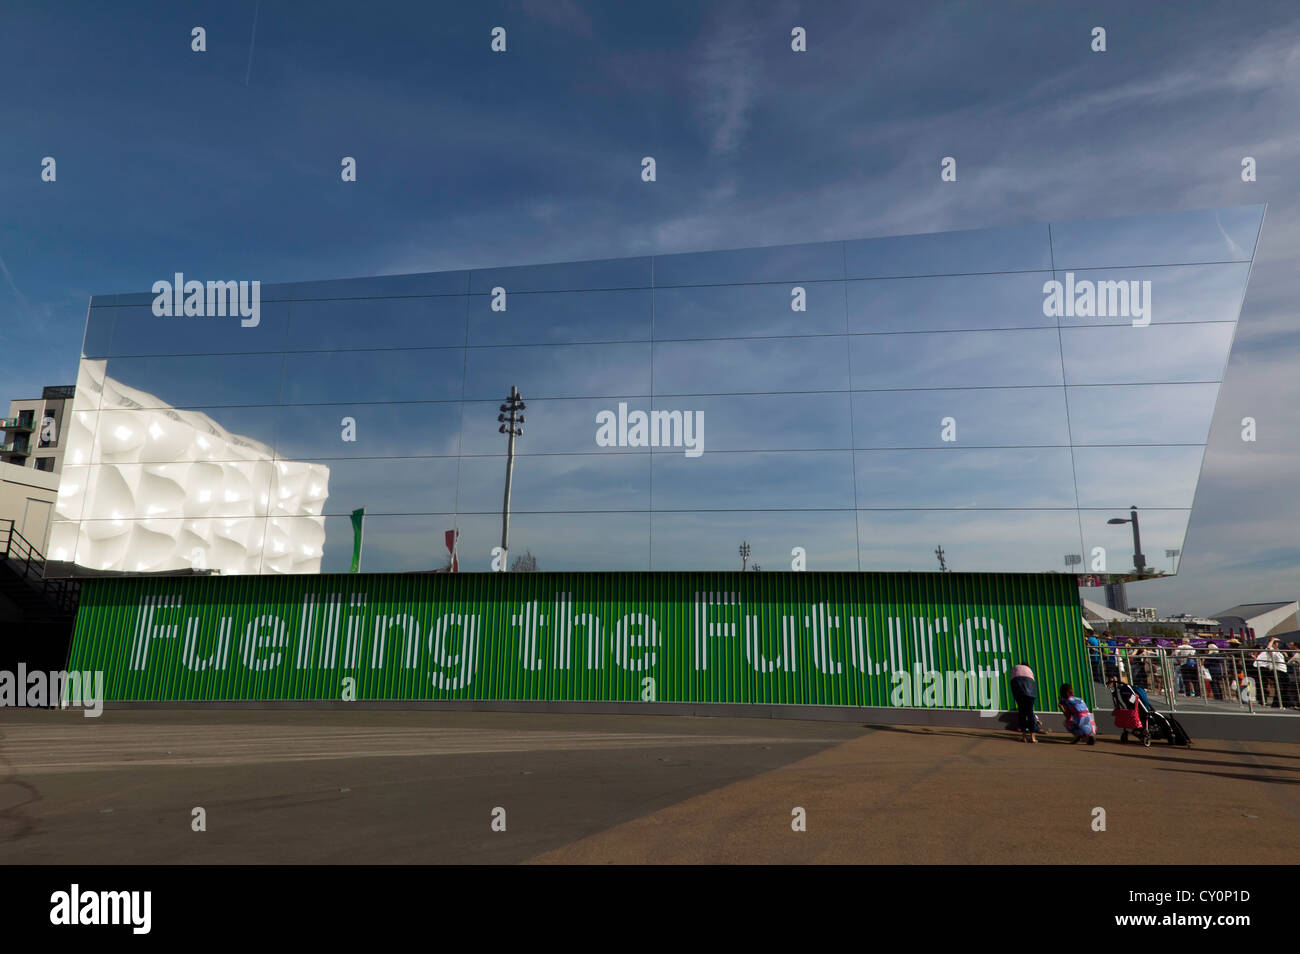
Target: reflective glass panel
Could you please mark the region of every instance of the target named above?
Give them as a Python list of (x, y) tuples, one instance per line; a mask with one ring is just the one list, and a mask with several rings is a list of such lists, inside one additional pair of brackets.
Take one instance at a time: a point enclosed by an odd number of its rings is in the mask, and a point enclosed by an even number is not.
[[(714, 451), (847, 449), (852, 445), (847, 394), (841, 393), (789, 393), (785, 394), (743, 394), (720, 396), (691, 396), (687, 398), (658, 398), (628, 407), (649, 407), (660, 412), (660, 418), (655, 418), (660, 434), (656, 453), (682, 453), (686, 448), (685, 413), (693, 412), (691, 439), (706, 455)], [(664, 439), (664, 413), (669, 415), (667, 431), (674, 439)], [(682, 413), (680, 428), (676, 413)]]
[(287, 347), (291, 350), (317, 351), (349, 349), (413, 348), (463, 346), (465, 339), (467, 298), (463, 296), (345, 299), (340, 300), (295, 302), (290, 305), (290, 321)]
[(396, 403), (294, 405), (278, 407), (277, 450), (279, 456), (291, 459), (317, 458), (455, 456), (458, 451), (462, 407), (459, 401)]
[[(1108, 518), (1129, 518), (1128, 508), (1115, 510), (1084, 510), (1080, 512), (1086, 566), (1090, 566), (1095, 558), (1094, 548), (1101, 547), (1104, 551), (1106, 572), (1121, 574), (1134, 572), (1132, 525), (1128, 524), (1109, 525)], [(1164, 555), (1167, 549), (1182, 549), (1191, 510), (1168, 509), (1154, 510), (1139, 510), (1139, 526), (1142, 549), (1148, 572), (1172, 573), (1176, 565), (1175, 559)]]
[(1071, 432), (1076, 445), (1157, 444), (1203, 444), (1207, 442), (1219, 388), (1219, 384), (1174, 384), (1141, 386), (1105, 385), (1068, 388)]
[[(443, 533), (456, 525), (453, 514), (397, 515), (367, 514), (364, 520), (360, 571), (370, 573), (399, 572), (432, 572), (446, 567), (448, 556)], [(273, 517), (267, 521), (264, 557), (267, 573), (346, 573), (350, 570), (354, 544), (352, 524), (349, 516)]]
[(853, 429), (857, 448), (994, 447), (1070, 444), (1063, 387), (1027, 387), (935, 390), (858, 391), (853, 393)]
[[(607, 511), (645, 511), (650, 498), (650, 457), (644, 454), (566, 454), (550, 456), (532, 456), (515, 460), (511, 489), (511, 515), (528, 512), (551, 513)], [(461, 513), (502, 513), (506, 457), (462, 458), (461, 465), (459, 509)]]
[(854, 333), (897, 331), (956, 331), (1056, 326), (1056, 318), (1044, 315), (1042, 285), (1053, 277), (1051, 272), (943, 276), (920, 278), (862, 280), (847, 282), (849, 328)]
[(692, 286), (656, 288), (654, 292), (654, 338), (658, 340), (834, 334), (845, 332), (844, 284), (840, 282), (809, 282), (802, 283)]
[(842, 242), (829, 242), (806, 245), (793, 245), (657, 256), (654, 261), (654, 284), (656, 288), (686, 285), (708, 285), (767, 282), (789, 282), (838, 280), (844, 277), (843, 251)]
[(609, 291), (510, 293), (504, 299), (505, 311), (493, 310), (494, 297), (476, 294), (470, 298), (469, 341), (471, 345), (536, 344), (645, 340), (650, 339), (651, 317), (651, 289), (625, 289)]
[(97, 463), (158, 463), (203, 460), (228, 460), (268, 459), (274, 454), (277, 410), (274, 406), (190, 409), (156, 408), (103, 410), (98, 416), (99, 423), (92, 452), (92, 460)]
[[(603, 413), (617, 416), (620, 403), (629, 409), (647, 409), (649, 398), (634, 397), (604, 398), (528, 399), (523, 412), (522, 435), (515, 440), (515, 455), (591, 453), (599, 449), (603, 454), (648, 452), (648, 447), (615, 445), (602, 447), (596, 443), (600, 424), (596, 415)], [(500, 401), (465, 402), (462, 453), (468, 456), (501, 455), (506, 452), (508, 437), (499, 431)]]
[(1051, 269), (1052, 261), (1047, 225), (1034, 225), (1004, 228), (984, 229), (866, 239), (844, 242), (847, 278), (882, 278)]
[(1029, 448), (994, 449), (950, 448), (927, 450), (860, 450), (856, 452), (857, 506), (862, 509), (875, 508), (921, 509), (926, 508), (965, 509), (1053, 509), (1075, 507), (1075, 488), (1069, 448)]
[[(232, 516), (219, 518), (86, 519), (80, 525), (76, 548), (76, 563), (89, 569), (112, 573), (217, 572), (225, 574), (256, 574), (264, 571), (261, 556), (267, 525), (266, 517)], [(316, 572), (318, 560), (308, 572)]]
[(859, 511), (858, 522), (862, 570), (935, 572), (940, 568), (935, 550), (941, 545), (947, 567), (954, 572), (1025, 572), (1066, 571), (1065, 555), (1080, 553), (1079, 519), (1076, 510), (1061, 510)]
[(103, 357), (110, 353), (116, 308), (111, 307), (92, 307), (88, 311), (82, 349), (82, 356), (93, 358)]
[(283, 404), (382, 403), (400, 401), (458, 400), (461, 396), (465, 349), (434, 349), (415, 350), (351, 351), (289, 354), (284, 356)]
[(652, 515), (653, 533), (652, 569), (657, 571), (741, 569), (740, 543), (750, 543), (748, 566), (774, 571), (790, 571), (793, 547), (802, 547), (806, 555), (806, 566), (808, 571), (853, 570), (857, 568), (855, 549), (855, 522), (853, 511), (735, 511), (705, 512), (656, 512)]
[(656, 342), (654, 346), (654, 389), (656, 394), (677, 395), (845, 390), (849, 381), (844, 336), (829, 337), (673, 342)]
[(1061, 330), (1061, 343), (1067, 383), (1072, 385), (1093, 384), (1155, 384), (1185, 382), (1220, 382), (1227, 361), (1235, 327), (1232, 323), (1150, 326), (1144, 327), (1116, 326)]
[(470, 348), (467, 360), (465, 397), (469, 400), (503, 400), (509, 395), (511, 386), (517, 386), (526, 401), (539, 398), (592, 397), (633, 393), (648, 394), (650, 381), (650, 343), (619, 344), (604, 344)]
[(156, 316), (150, 306), (118, 307), (116, 311), (111, 353), (115, 355), (193, 355), (240, 354), (283, 351), (288, 341), (289, 306), (284, 303), (261, 302), (254, 317), (244, 318), (235, 314), (233, 309), (223, 308), (226, 316)]
[[(540, 572), (576, 571), (597, 568), (604, 570), (645, 570), (650, 568), (650, 514), (643, 512), (560, 513), (521, 513), (511, 516), (508, 557), (509, 563), (530, 552)], [(459, 518), (460, 536), (460, 567), (465, 572), (487, 572), (492, 570), (493, 549), (501, 544), (501, 515), (497, 514), (461, 514)]]
[(794, 546), (806, 549), (809, 569), (936, 571), (940, 545), (954, 571), (1067, 572), (1105, 546), (1112, 573), (1131, 565), (1130, 526), (1105, 524), (1138, 506), (1149, 565), (1182, 542), (1264, 208), (1260, 207), (613, 260), (263, 285), (251, 328), (238, 316), (157, 318), (145, 292), (93, 297), (73, 404), (60, 421), (65, 458), (49, 538), (53, 573), (312, 573), (348, 570), (354, 548), (350, 512), (365, 508), (365, 572), (437, 572), (447, 565), (444, 531), (459, 527), (461, 569), (487, 573), (501, 544), (507, 441), (499, 409), (513, 385), (523, 394), (512, 476), (508, 563), (529, 552), (544, 570), (715, 570), (736, 567), (741, 542), (751, 545), (750, 564), (788, 570)]
[(1252, 257), (1263, 216), (1263, 205), (1153, 214), (1133, 217), (1052, 223), (1051, 230), (1055, 267), (1059, 269), (1135, 265), (1180, 264), (1247, 261)]
[(276, 515), (298, 516), (304, 514), (346, 515), (364, 507), (368, 519), (371, 514), (417, 514), (451, 512), (455, 511), (458, 462), (455, 457), (405, 458), (335, 459), (304, 461), (277, 461), (272, 493)]
[(464, 295), (469, 290), (469, 273), (465, 271), (452, 271), (399, 275), (327, 280), (263, 285), (263, 300), (309, 300), (447, 295)]
[(681, 454), (654, 453), (653, 506), (655, 510), (699, 511), (740, 509), (753, 510), (805, 509), (812, 510), (837, 509), (851, 511), (853, 507), (853, 463), (850, 453), (843, 451), (807, 451), (803, 452), (713, 452), (692, 459)]
[(109, 360), (104, 388), (103, 408), (134, 407), (206, 407), (277, 404), (280, 400), (281, 376), (286, 356), (279, 354), (233, 355), (150, 356), (113, 357)]
[(128, 520), (139, 518), (164, 519), (185, 517), (232, 518), (263, 517), (269, 512), (269, 498), (272, 476), (272, 460), (263, 459), (235, 461), (196, 461), (138, 464), (98, 464), (90, 466), (81, 519)]
[(1141, 508), (1191, 508), (1204, 451), (1202, 446), (1077, 447), (1073, 453), (1079, 490), (1079, 506), (1086, 508), (1111, 507), (1123, 509), (1133, 506)]
[(471, 292), (475, 294), (491, 294), (495, 287), (504, 288), (508, 295), (512, 292), (549, 292), (579, 290), (600, 290), (634, 288), (647, 288), (651, 286), (651, 260), (645, 257), (480, 269), (472, 271)]
[(1057, 329), (1035, 329), (1020, 331), (997, 331), (864, 335), (851, 336), (850, 343), (854, 390), (905, 388), (913, 389), (1058, 385), (1062, 384), (1060, 345)]
[(1233, 322), (1237, 321), (1250, 263), (1216, 265), (1145, 267), (1059, 271), (1055, 272), (1056, 294), (1044, 293), (1045, 309), (1056, 316), (1063, 327), (1088, 327), (1100, 325), (1142, 326), (1205, 322)]
[(53, 516), (56, 520), (79, 521), (83, 514), (84, 504), (90, 478), (90, 464), (66, 464), (61, 469), (60, 478)]

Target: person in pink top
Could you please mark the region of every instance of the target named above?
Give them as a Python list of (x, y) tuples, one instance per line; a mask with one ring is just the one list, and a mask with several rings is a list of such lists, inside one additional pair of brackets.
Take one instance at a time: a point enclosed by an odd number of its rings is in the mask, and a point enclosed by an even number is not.
[(1022, 741), (1036, 743), (1036, 717), (1034, 711), (1036, 696), (1036, 683), (1033, 672), (1027, 664), (1021, 662), (1012, 668), (1009, 674), (1011, 692), (1018, 708)]

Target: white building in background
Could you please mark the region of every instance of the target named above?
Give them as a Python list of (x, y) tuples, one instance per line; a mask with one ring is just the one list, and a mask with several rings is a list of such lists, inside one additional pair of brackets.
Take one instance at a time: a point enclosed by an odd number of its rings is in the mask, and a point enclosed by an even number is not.
[(329, 468), (322, 464), (280, 460), (268, 445), (228, 431), (206, 413), (173, 408), (152, 395), (105, 376), (105, 361), (83, 359), (67, 433), (62, 473), (49, 542), (49, 561), (101, 572), (319, 573), (325, 536), (324, 504), (329, 492)]
[(1256, 641), (1262, 642), (1268, 638), (1277, 637), (1284, 645), (1296, 640), (1300, 626), (1300, 601), (1286, 601), (1244, 604), (1231, 607), (1215, 615), (1224, 630), (1252, 631)]

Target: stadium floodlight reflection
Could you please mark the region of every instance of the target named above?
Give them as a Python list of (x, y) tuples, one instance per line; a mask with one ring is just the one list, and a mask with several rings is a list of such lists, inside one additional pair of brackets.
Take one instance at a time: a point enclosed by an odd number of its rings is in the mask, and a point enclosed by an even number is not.
[[(1079, 573), (1118, 538), (1105, 520), (1132, 505), (1146, 511), (1145, 542), (1158, 554), (1183, 547), (1222, 377), (1233, 343), (1265, 207), (1255, 205), (1083, 221), (582, 261), (262, 285), (259, 324), (154, 315), (150, 292), (93, 296), (87, 314), (81, 369), (65, 436), (64, 499), (52, 516), (50, 572), (86, 576), (192, 571), (181, 555), (203, 549), (207, 567), (234, 574), (346, 572), (351, 560), (350, 514), (365, 504), (370, 572), (427, 571), (430, 541), (455, 525), (459, 563), (468, 572), (498, 571), (514, 505), (545, 550), (547, 571), (732, 571), (741, 539), (775, 571), (797, 544), (823, 570), (842, 572), (953, 572), (951, 552), (963, 573)], [(547, 405), (523, 482), (516, 487), (498, 437), (519, 437), (523, 424), (501, 390)], [(510, 289), (510, 330), (493, 307), (496, 289)], [(179, 417), (199, 431), (191, 447), (180, 445)], [(959, 406), (963, 439), (942, 424)], [(95, 366), (122, 387), (92, 387)], [(486, 429), (492, 406), (500, 406), (497, 437)], [(511, 491), (498, 483), (503, 455)], [(202, 524), (213, 515), (243, 524)], [(195, 519), (200, 540), (183, 535)]]
[(503, 501), (501, 551), (502, 571), (508, 571), (508, 543), (511, 487), (514, 458), (515, 437), (522, 436), (522, 425), (526, 420), (519, 412), (527, 408), (517, 387), (512, 385), (511, 392), (505, 403), (501, 404), (498, 419), (500, 423), (499, 433), (508, 434), (507, 466)]
[(1106, 522), (1110, 525), (1118, 525), (1131, 523), (1133, 528), (1134, 553), (1133, 562), (1138, 578), (1144, 574), (1145, 565), (1145, 558), (1141, 551), (1139, 524), (1136, 505), (1130, 508), (1130, 518), (1111, 518)]

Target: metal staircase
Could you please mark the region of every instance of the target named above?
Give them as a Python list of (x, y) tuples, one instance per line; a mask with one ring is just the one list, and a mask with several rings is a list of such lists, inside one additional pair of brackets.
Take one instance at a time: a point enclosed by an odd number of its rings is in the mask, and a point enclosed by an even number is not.
[(45, 558), (15, 527), (13, 520), (0, 520), (0, 595), (14, 605), (24, 620), (39, 621), (71, 620), (75, 616), (80, 594), (80, 582), (73, 579), (44, 579)]

